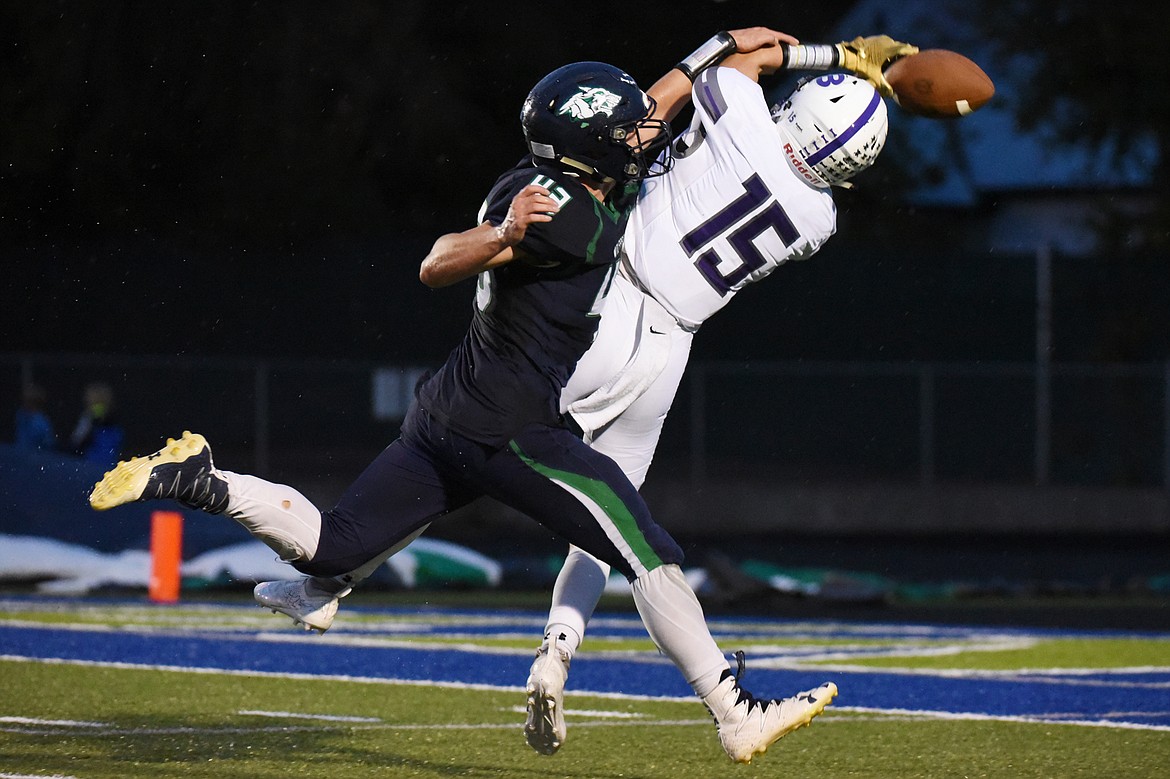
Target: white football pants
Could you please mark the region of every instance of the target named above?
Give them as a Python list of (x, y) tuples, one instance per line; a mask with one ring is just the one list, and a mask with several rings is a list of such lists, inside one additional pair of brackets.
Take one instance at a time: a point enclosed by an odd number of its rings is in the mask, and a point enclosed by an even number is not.
[[(693, 333), (683, 330), (663, 308), (619, 272), (606, 299), (596, 340), (579, 362), (562, 395), (562, 407), (580, 423), (591, 446), (614, 460), (636, 488), (642, 488), (665, 422), (688, 362)], [(572, 545), (555, 584), (546, 632), (566, 636), (559, 646), (572, 654), (582, 641), (588, 622), (604, 590), (611, 567)]]

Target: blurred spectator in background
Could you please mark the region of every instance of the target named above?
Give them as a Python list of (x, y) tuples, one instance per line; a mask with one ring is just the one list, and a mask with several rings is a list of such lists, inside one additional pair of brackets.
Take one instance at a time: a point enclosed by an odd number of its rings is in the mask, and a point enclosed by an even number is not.
[(96, 382), (86, 386), (83, 395), (83, 410), (69, 441), (69, 447), (73, 453), (88, 461), (115, 465), (120, 458), (124, 435), (122, 427), (118, 424), (115, 411), (113, 390), (108, 384)]
[(22, 402), (15, 415), (15, 445), (20, 449), (49, 451), (56, 448), (57, 442), (51, 421), (44, 410), (46, 399), (45, 391), (38, 385), (30, 383), (24, 386), (22, 394)]

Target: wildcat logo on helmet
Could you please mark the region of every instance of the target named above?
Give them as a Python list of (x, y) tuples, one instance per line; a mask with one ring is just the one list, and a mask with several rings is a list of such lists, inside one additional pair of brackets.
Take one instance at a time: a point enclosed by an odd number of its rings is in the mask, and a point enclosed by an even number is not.
[(613, 111), (622, 100), (621, 96), (600, 87), (591, 87), (578, 85), (580, 93), (573, 96), (557, 111), (558, 115), (568, 114), (574, 119), (589, 119), (599, 114), (612, 115)]

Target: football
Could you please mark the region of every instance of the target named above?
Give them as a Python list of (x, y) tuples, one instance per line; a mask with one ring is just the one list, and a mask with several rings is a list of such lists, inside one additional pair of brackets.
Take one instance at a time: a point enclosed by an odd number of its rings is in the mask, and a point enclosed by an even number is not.
[(994, 95), (995, 89), (993, 82), (977, 64), (963, 55), (946, 49), (926, 49), (916, 54), (903, 57), (895, 61), (885, 69), (884, 75), (894, 91), (894, 102), (910, 114), (934, 118), (951, 118), (965, 116), (985, 105)]

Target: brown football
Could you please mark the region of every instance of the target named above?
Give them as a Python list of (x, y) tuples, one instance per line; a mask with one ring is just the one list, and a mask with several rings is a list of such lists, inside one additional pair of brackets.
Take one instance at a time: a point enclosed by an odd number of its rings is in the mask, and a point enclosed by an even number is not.
[(885, 69), (884, 75), (894, 91), (894, 102), (911, 114), (934, 118), (949, 118), (965, 116), (985, 105), (995, 93), (995, 87), (992, 81), (976, 63), (959, 53), (944, 49), (926, 49), (916, 54), (900, 58)]

